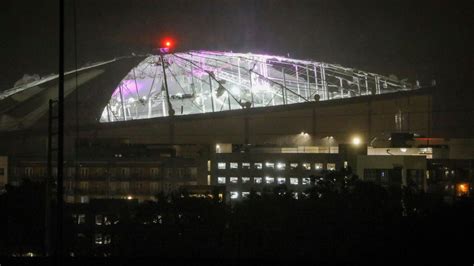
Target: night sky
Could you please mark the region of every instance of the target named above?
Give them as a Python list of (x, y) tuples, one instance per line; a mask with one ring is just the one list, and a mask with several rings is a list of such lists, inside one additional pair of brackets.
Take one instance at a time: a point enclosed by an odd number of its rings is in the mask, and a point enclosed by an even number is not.
[[(469, 1), (357, 1), (255, 0), (170, 0), (166, 1), (148, 0), (81, 0), (76, 3), (76, 17), (78, 66), (132, 53), (149, 52), (160, 37), (167, 35), (178, 39), (178, 50), (199, 49), (270, 53), (300, 58), (340, 64), (386, 75), (395, 74), (401, 78), (418, 79), (428, 82), (433, 78), (445, 83), (459, 80), (465, 83), (473, 77), (473, 44), (471, 39), (474, 13)], [(1, 59), (0, 80), (0, 90), (11, 88), (24, 73), (44, 75), (57, 72), (58, 34), (58, 1), (48, 0), (2, 2), (0, 55)], [(74, 34), (72, 0), (67, 0), (66, 47), (67, 53), (66, 64), (68, 69), (74, 68)]]

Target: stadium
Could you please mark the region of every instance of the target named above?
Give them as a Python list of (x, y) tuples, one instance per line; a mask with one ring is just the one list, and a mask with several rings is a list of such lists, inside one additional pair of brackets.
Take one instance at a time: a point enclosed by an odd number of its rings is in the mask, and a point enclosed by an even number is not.
[[(412, 157), (399, 163), (392, 162), (396, 156), (378, 168), (374, 178), (380, 181), (381, 171), (391, 171), (395, 164), (402, 169), (385, 182), (404, 184), (411, 174), (421, 187), (426, 187), (427, 159), (447, 158), (445, 147), (465, 145), (445, 138), (461, 138), (470, 135), (465, 119), (454, 112), (442, 112), (443, 98), (432, 85), (424, 87), (390, 75), (386, 76), (333, 64), (273, 55), (209, 51), (190, 51), (157, 55), (133, 55), (93, 64), (65, 73), (65, 144), (67, 175), (65, 182), (69, 201), (87, 201), (89, 197), (98, 198), (109, 197), (151, 199), (159, 191), (170, 191), (185, 187), (210, 191), (212, 186), (223, 187), (231, 198), (242, 196), (251, 188), (287, 184), (296, 186), (301, 193), (309, 183), (308, 176), (350, 167), (362, 177), (371, 173), (369, 168), (361, 168), (367, 158), (360, 157), (396, 155)], [(24, 176), (39, 179), (46, 177), (48, 137), (54, 136), (54, 102), (51, 109), (49, 101), (56, 99), (58, 76), (52, 75), (41, 79), (21, 81), (15, 87), (0, 93), (0, 130), (2, 137), (1, 153), (7, 155), (4, 183), (17, 184)], [(50, 116), (53, 130), (48, 133), (47, 127)]]

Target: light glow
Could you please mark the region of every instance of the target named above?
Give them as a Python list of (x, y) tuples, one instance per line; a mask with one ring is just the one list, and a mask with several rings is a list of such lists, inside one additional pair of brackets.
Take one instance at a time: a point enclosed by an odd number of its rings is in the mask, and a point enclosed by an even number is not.
[(360, 137), (353, 137), (352, 140), (352, 144), (357, 146), (358, 145), (362, 144), (361, 143), (361, 141)]

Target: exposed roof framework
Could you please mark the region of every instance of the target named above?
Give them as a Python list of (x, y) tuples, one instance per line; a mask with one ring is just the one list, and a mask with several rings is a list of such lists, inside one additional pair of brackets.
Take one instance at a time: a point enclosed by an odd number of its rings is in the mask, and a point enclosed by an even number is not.
[(394, 92), (402, 90), (412, 89), (412, 85), (393, 77), (389, 77), (332, 64), (270, 55), (207, 51), (192, 51), (180, 53), (168, 54), (164, 56), (165, 71), (169, 94), (165, 91), (163, 70), (159, 56), (149, 56), (129, 72), (119, 84), (102, 113), (100, 122), (109, 122), (169, 116), (170, 107), (174, 110), (176, 115), (181, 115), (214, 112), (246, 108), (264, 107), (322, 100), (328, 100)]

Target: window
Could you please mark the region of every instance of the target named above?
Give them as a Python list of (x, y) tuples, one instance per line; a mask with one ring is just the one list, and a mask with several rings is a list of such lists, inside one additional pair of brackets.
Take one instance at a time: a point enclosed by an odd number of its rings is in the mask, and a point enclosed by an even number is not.
[(121, 168), (120, 172), (121, 174), (121, 176), (126, 177), (128, 177), (130, 174), (130, 168)]
[(239, 196), (239, 192), (237, 191), (231, 191), (230, 194), (230, 198), (233, 199), (237, 199)]
[(184, 168), (177, 168), (175, 169), (176, 171), (176, 176), (179, 178), (183, 178), (184, 176)]
[(111, 236), (107, 234), (108, 235), (103, 235), (99, 233), (97, 234), (95, 234), (95, 244), (98, 245), (103, 245), (110, 244), (111, 242)]
[(98, 233), (100, 234), (95, 234), (95, 244), (98, 245), (102, 245), (103, 243), (103, 239), (102, 234)]
[(128, 192), (129, 188), (129, 182), (121, 182), (121, 190), (125, 192)]
[(298, 192), (292, 192), (292, 196), (294, 199), (298, 199)]
[(79, 186), (80, 190), (84, 190), (83, 191), (88, 189), (88, 184), (89, 186), (88, 182), (82, 181), (80, 183), (79, 181)]
[(380, 173), (380, 182), (384, 184), (388, 184), (389, 182), (389, 171), (387, 170), (381, 170)]
[(95, 218), (95, 224), (98, 225), (102, 225), (103, 223), (103, 215), (96, 215)]
[(331, 171), (335, 171), (336, 169), (336, 164), (334, 163), (327, 163), (327, 170)]
[(261, 184), (263, 182), (263, 178), (261, 177), (254, 177), (254, 183), (257, 184)]
[(273, 177), (265, 177), (265, 183), (268, 184), (273, 184), (275, 181)]
[(211, 170), (211, 162), (209, 159), (207, 162), (207, 168), (210, 173)]
[(290, 163), (290, 167), (293, 171), (294, 170), (298, 168), (298, 163)]
[(85, 224), (85, 214), (74, 214), (73, 217), (74, 223), (79, 224)]
[(265, 164), (266, 168), (269, 168), (274, 169), (275, 165), (274, 163), (266, 162)]
[(262, 163), (254, 163), (254, 168), (257, 169), (262, 169)]
[(315, 163), (314, 165), (314, 169), (317, 170), (322, 170), (323, 168), (323, 163)]
[(310, 183), (310, 178), (302, 178), (302, 185), (309, 185)]
[(238, 178), (236, 177), (230, 177), (230, 183), (235, 184), (239, 183), (238, 182)]
[(285, 170), (286, 168), (286, 164), (284, 163), (277, 163), (277, 169), (280, 170)]
[(107, 235), (104, 235), (103, 243), (106, 244), (110, 244), (111, 242), (111, 237), (108, 233)]
[(198, 171), (197, 167), (190, 167), (189, 169), (188, 167), (189, 175), (190, 177), (194, 179), (195, 177), (196, 179)]
[(285, 184), (286, 182), (286, 178), (282, 177), (278, 177), (277, 179), (277, 183), (280, 184)]
[(150, 168), (150, 175), (153, 177), (158, 177), (159, 173), (159, 168)]
[(31, 167), (25, 167), (25, 174), (24, 172), (25, 176), (29, 177), (32, 176), (33, 172), (33, 168)]
[(230, 162), (230, 169), (238, 169), (238, 163), (236, 162)]
[(242, 165), (242, 169), (250, 169), (250, 163), (246, 162), (243, 162)]
[(223, 170), (227, 169), (226, 168), (226, 163), (224, 162), (218, 162), (218, 169)]
[(293, 178), (295, 177), (291, 178), (290, 179), (290, 184), (293, 185), (298, 185), (299, 183), (299, 182), (298, 178)]
[(250, 194), (250, 192), (242, 192), (242, 198), (247, 198)]
[(311, 166), (310, 163), (302, 163), (302, 166), (304, 170), (311, 170)]
[(217, 179), (217, 183), (220, 184), (225, 184), (226, 182), (226, 178), (224, 177), (218, 177)]
[(89, 168), (85, 167), (81, 167), (80, 170), (80, 176), (83, 177), (88, 177), (89, 175)]
[[(73, 167), (68, 167), (67, 170), (67, 176), (70, 177), (74, 177), (75, 175), (75, 168)], [(57, 168), (53, 168), (56, 169), (57, 171)]]
[(242, 182), (243, 184), (251, 182), (250, 181), (250, 177), (242, 177)]
[(5, 175), (5, 169), (4, 168), (0, 168), (0, 175)]
[(88, 203), (89, 201), (89, 197), (87, 196), (80, 196), (80, 203)]

